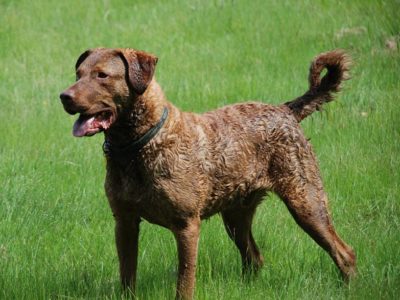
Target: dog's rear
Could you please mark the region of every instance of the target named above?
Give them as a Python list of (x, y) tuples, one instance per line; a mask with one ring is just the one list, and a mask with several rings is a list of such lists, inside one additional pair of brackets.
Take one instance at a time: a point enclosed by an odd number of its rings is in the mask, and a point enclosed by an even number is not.
[[(315, 111), (320, 109), (323, 104), (332, 101), (334, 98), (334, 93), (340, 91), (342, 81), (349, 79), (349, 73), (348, 73), (351, 63), (350, 57), (342, 50), (336, 50), (324, 53), (317, 56), (311, 63), (309, 75), (309, 90), (302, 96), (284, 104), (289, 107), (299, 122), (311, 114)], [(327, 73), (321, 80), (321, 73), (326, 67)]]

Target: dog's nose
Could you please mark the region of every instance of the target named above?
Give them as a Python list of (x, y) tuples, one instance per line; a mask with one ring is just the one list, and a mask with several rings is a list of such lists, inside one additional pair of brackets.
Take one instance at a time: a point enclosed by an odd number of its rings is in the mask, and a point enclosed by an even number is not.
[(60, 98), (63, 104), (64, 102), (64, 104), (71, 103), (73, 99), (73, 98), (71, 94), (67, 92), (64, 92), (60, 94)]

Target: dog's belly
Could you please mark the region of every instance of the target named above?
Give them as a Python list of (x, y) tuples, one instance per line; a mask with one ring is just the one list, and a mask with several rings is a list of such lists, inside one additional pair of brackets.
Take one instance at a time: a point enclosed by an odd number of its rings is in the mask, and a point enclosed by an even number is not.
[(201, 218), (204, 219), (222, 211), (234, 208), (246, 207), (256, 205), (271, 188), (271, 186), (268, 180), (267, 176), (263, 176), (259, 173), (256, 177), (256, 173), (250, 174), (243, 172), (242, 176), (234, 177), (230, 176), (233, 174), (227, 174), (225, 178), (218, 182), (214, 182), (214, 188), (206, 199), (201, 204)]

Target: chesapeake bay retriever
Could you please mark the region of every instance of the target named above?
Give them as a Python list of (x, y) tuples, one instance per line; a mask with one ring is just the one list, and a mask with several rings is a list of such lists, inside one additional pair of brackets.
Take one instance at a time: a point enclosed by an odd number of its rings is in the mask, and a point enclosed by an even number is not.
[[(103, 147), (107, 162), (105, 189), (116, 223), (116, 240), (121, 280), (124, 287), (134, 289), (136, 277), (138, 246), (139, 222), (143, 219), (170, 229), (176, 238), (179, 261), (176, 298), (192, 299), (195, 283), (196, 260), (201, 221), (217, 213), (221, 214), (229, 237), (234, 241), (241, 254), (244, 272), (254, 272), (263, 265), (263, 258), (252, 236), (251, 227), (256, 208), (268, 191), (274, 192), (283, 200), (299, 226), (315, 240), (330, 255), (346, 280), (355, 274), (355, 255), (352, 249), (340, 239), (334, 229), (328, 210), (328, 199), (324, 191), (316, 159), (311, 146), (298, 123), (318, 109), (326, 102), (333, 100), (333, 94), (339, 90), (341, 82), (347, 78), (350, 59), (341, 49), (320, 54), (312, 61), (309, 76), (309, 90), (302, 96), (281, 105), (271, 105), (260, 103), (247, 103), (231, 105), (203, 114), (182, 112), (168, 101), (153, 75), (157, 61), (156, 57), (148, 53), (131, 49), (112, 49), (99, 48), (85, 51), (76, 62), (77, 81), (59, 96), (67, 113), (80, 115), (73, 127), (73, 136), (90, 136), (104, 131), (105, 139)], [(326, 68), (328, 73), (321, 79), (321, 71)]]

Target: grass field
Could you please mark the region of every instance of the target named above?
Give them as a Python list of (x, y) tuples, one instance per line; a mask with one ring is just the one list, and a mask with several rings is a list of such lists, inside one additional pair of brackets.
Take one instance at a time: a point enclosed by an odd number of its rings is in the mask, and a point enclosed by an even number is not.
[[(267, 262), (258, 277), (248, 282), (241, 279), (239, 254), (225, 233), (219, 216), (203, 223), (198, 260), (196, 299), (399, 299), (400, 295), (400, 54), (394, 46), (400, 39), (400, 1), (280, 1), (276, 0), (232, 1), (76, 1), (1, 1), (0, 8), (0, 299), (67, 299), (121, 298), (113, 233), (114, 222), (103, 191), (104, 165), (101, 148), (103, 135), (82, 139), (73, 138), (71, 132), (74, 119), (64, 112), (58, 98), (59, 93), (75, 80), (74, 65), (79, 54), (90, 47), (132, 47), (155, 53), (159, 58), (156, 75), (169, 99), (184, 110), (199, 112), (248, 99), (278, 104), (298, 96), (306, 90), (309, 62), (317, 53), (336, 48), (345, 48), (355, 59), (351, 81), (347, 82), (337, 101), (328, 105), (323, 113), (317, 113), (303, 122), (303, 128), (313, 144), (319, 160), (336, 228), (340, 234), (357, 251), (359, 276), (347, 286), (342, 284), (337, 271), (330, 259), (295, 223), (282, 203), (273, 195), (258, 208), (253, 231)], [(173, 236), (167, 230), (144, 222), (141, 228), (137, 291), (137, 299), (168, 299), (174, 296), (177, 258)]]

